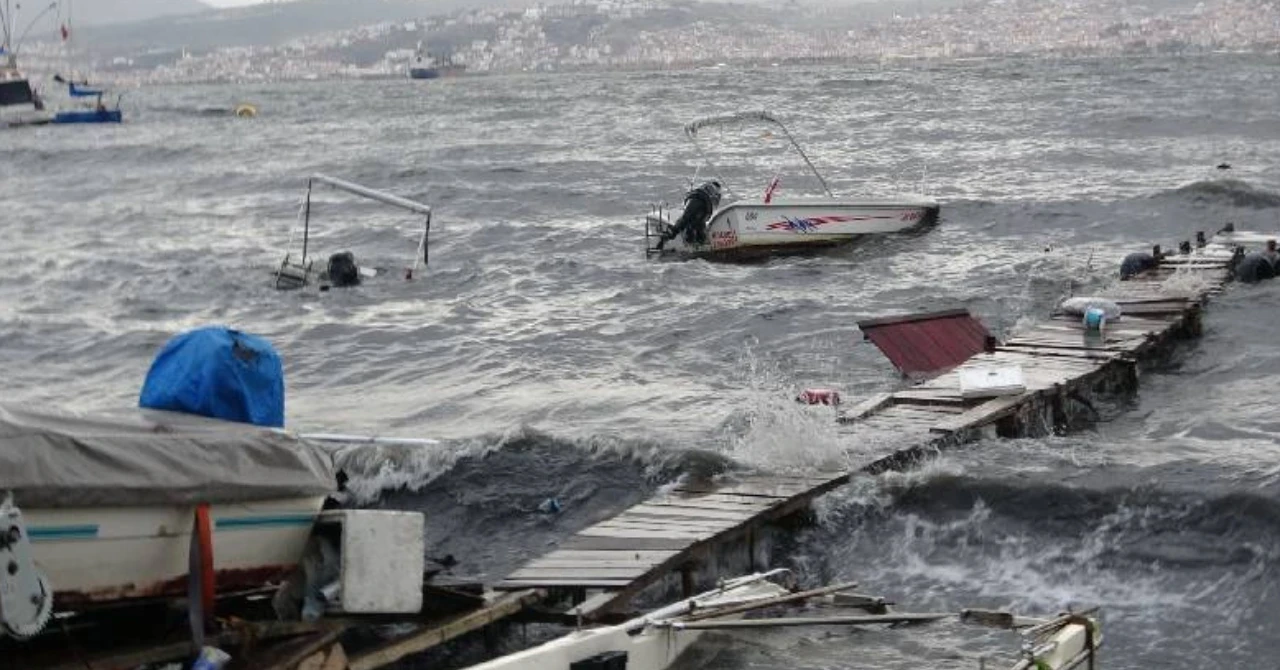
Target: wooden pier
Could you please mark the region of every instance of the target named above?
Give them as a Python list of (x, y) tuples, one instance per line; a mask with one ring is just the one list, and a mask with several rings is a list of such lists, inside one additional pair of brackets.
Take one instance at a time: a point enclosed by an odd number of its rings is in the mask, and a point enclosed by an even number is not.
[[(636, 596), (664, 585), (690, 594), (712, 569), (756, 571), (767, 567), (768, 543), (777, 523), (807, 510), (817, 498), (847, 483), (854, 475), (902, 467), (946, 447), (987, 436), (1020, 437), (1068, 431), (1097, 420), (1092, 401), (1098, 396), (1134, 390), (1142, 366), (1165, 357), (1177, 343), (1201, 334), (1202, 307), (1232, 279), (1244, 244), (1259, 246), (1275, 236), (1226, 230), (1207, 240), (1198, 235), (1199, 244), (1182, 243), (1177, 254), (1160, 255), (1154, 266), (1096, 295), (1120, 305), (1124, 315), (1101, 330), (1087, 331), (1078, 317), (1055, 314), (1002, 343), (985, 336), (979, 324), (965, 332), (967, 351), (954, 340), (946, 342), (954, 369), (902, 389), (873, 397), (839, 413), (840, 430), (857, 446), (860, 463), (847, 471), (800, 474), (735, 474), (712, 482), (678, 483), (609, 519), (580, 530), (552, 552), (530, 561), (482, 594), (479, 585), (425, 585), (424, 599), (433, 609), (406, 616), (352, 616), (309, 623), (272, 622), (265, 593), (234, 594), (219, 604), (256, 620), (230, 618), (206, 641), (230, 649), (240, 666), (281, 670), (375, 670), (523, 613), (569, 596), (571, 609), (540, 608), (537, 617), (554, 615), (561, 620), (593, 621), (626, 611)], [(69, 652), (61, 637), (50, 637), (45, 645), (1, 649), (17, 667), (124, 668), (190, 656), (195, 650), (183, 629), (172, 627), (172, 613), (165, 606), (150, 612), (153, 629), (167, 633), (131, 648), (112, 633), (135, 629), (143, 620), (106, 611), (92, 616), (106, 641), (99, 651), (88, 633), (76, 633)], [(1014, 395), (974, 398), (962, 393), (959, 375), (967, 369), (1016, 368), (1023, 373), (1025, 390)], [(344, 634), (386, 623), (411, 624), (414, 629), (377, 642), (344, 639)], [(63, 638), (72, 639), (72, 627), (90, 631), (89, 619), (60, 622)], [(874, 602), (863, 595), (848, 595), (866, 604)]]
[[(1101, 332), (1087, 332), (1078, 316), (1055, 315), (1003, 343), (994, 342), (956, 369), (919, 384), (871, 398), (839, 415), (842, 430), (868, 451), (865, 462), (850, 472), (815, 473), (803, 476), (748, 475), (713, 484), (675, 487), (575, 534), (555, 551), (530, 561), (494, 587), (509, 590), (537, 588), (571, 594), (582, 602), (570, 614), (587, 620), (621, 608), (647, 588), (679, 572), (685, 592), (692, 590), (693, 574), (728, 544), (744, 544), (749, 568), (756, 567), (756, 539), (773, 522), (808, 508), (814, 499), (848, 482), (855, 473), (876, 473), (905, 465), (948, 446), (986, 436), (1019, 437), (1061, 432), (1097, 419), (1090, 398), (1136, 388), (1140, 365), (1166, 354), (1177, 341), (1201, 334), (1201, 307), (1230, 281), (1243, 244), (1257, 244), (1273, 236), (1235, 232), (1228, 228), (1208, 241), (1198, 234), (1198, 244), (1183, 243), (1178, 253), (1160, 256), (1155, 266), (1096, 295), (1120, 304), (1124, 315)], [(1024, 374), (1026, 391), (1016, 395), (977, 399), (961, 394), (959, 370), (1017, 365)]]

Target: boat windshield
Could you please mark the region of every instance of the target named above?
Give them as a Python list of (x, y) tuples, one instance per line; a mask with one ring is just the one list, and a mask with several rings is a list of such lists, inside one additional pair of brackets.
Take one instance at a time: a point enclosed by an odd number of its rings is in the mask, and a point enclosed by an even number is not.
[(12, 81), (0, 81), (0, 106), (31, 104), (35, 102), (34, 96), (31, 88), (26, 80), (16, 80)]

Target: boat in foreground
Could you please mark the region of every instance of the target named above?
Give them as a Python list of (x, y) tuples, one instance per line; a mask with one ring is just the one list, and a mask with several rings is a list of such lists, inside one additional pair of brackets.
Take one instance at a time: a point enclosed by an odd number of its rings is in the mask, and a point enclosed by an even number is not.
[(684, 132), (702, 156), (706, 155), (698, 139), (701, 129), (728, 125), (766, 124), (780, 131), (821, 185), (823, 197), (775, 198), (781, 183), (775, 175), (760, 198), (734, 196), (721, 178), (703, 183), (686, 193), (682, 214), (673, 222), (665, 205), (654, 205), (646, 219), (646, 253), (650, 256), (669, 256), (738, 259), (804, 251), (848, 243), (868, 235), (902, 233), (925, 229), (937, 222), (941, 208), (936, 200), (910, 195), (885, 199), (849, 199), (836, 197), (823, 177), (784, 124), (767, 112), (759, 111), (707, 118), (687, 125)]
[[(1012, 661), (1011, 670), (1065, 670), (1093, 662), (1102, 641), (1099, 621), (1095, 613), (1065, 613), (1052, 618), (1016, 617), (1010, 613), (968, 609), (957, 614), (893, 612), (883, 598), (841, 593), (857, 586), (851, 583), (795, 592), (771, 581), (789, 575), (787, 568), (725, 580), (715, 589), (674, 603), (616, 625), (578, 629), (552, 641), (473, 666), (468, 670), (668, 670), (705, 632), (793, 627), (841, 627), (871, 625), (914, 625), (947, 620), (1017, 631), (1022, 639), (1017, 659)], [(753, 614), (808, 602), (808, 606), (841, 611), (835, 615), (764, 618), (746, 618)]]
[[(22, 507), (32, 558), (51, 588), (54, 603), (60, 610), (131, 599), (186, 595), (191, 542), (205, 542), (217, 548), (216, 580), (219, 590), (243, 589), (280, 579), (296, 566), (326, 496), (335, 488), (331, 457), (318, 446), (281, 431), (176, 412), (136, 409), (113, 414), (92, 415), (19, 405), (1, 405), (0, 410), (0, 491), (10, 493)], [(23, 638), (21, 629), (9, 634)]]

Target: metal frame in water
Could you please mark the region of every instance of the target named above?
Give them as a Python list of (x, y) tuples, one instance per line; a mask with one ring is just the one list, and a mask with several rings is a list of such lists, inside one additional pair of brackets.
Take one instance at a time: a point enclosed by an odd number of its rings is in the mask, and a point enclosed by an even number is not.
[[(342, 191), (411, 211), (425, 216), (425, 225), (417, 247), (412, 266), (406, 268), (405, 280), (411, 280), (420, 265), (427, 265), (429, 256), (428, 241), (432, 217), (432, 211), (429, 205), (319, 173), (315, 173), (308, 178), (304, 200), (300, 213), (303, 225), (303, 235), (300, 261), (291, 263), (291, 255), (288, 250), (275, 274), (277, 289), (292, 289), (301, 288), (309, 284), (313, 263), (308, 257), (310, 230), (311, 197), (314, 184), (318, 182)], [(296, 225), (291, 231), (288, 247), (293, 246), (293, 235), (296, 231)]]

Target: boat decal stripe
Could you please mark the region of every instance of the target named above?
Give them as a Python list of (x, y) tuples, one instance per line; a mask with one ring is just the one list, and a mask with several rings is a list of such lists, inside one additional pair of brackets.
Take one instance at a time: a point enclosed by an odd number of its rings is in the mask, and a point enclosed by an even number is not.
[(215, 530), (225, 530), (243, 528), (274, 527), (287, 526), (304, 526), (311, 525), (317, 516), (313, 513), (300, 513), (298, 514), (287, 514), (241, 517), (225, 517), (216, 519), (214, 524)]
[(876, 220), (894, 220), (899, 217), (892, 215), (873, 215), (871, 216), (834, 216), (799, 218), (784, 217), (784, 219), (766, 226), (765, 230), (782, 230), (805, 231), (812, 230), (826, 224)]
[(36, 542), (54, 540), (81, 539), (90, 539), (98, 537), (99, 529), (98, 524), (81, 524), (79, 525), (47, 526), (33, 526), (27, 528), (27, 534), (31, 541)]

